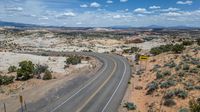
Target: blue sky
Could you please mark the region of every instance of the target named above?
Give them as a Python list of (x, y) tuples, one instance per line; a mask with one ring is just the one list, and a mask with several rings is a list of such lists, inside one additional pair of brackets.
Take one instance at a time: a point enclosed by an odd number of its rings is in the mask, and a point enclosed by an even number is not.
[(140, 26), (156, 25), (167, 26), (175, 26), (180, 25), (200, 27), (200, 0), (0, 0), (0, 21), (8, 21), (15, 22), (36, 24), (43, 25), (65, 26), (72, 27), (97, 27), (120, 26), (131, 26), (135, 27)]

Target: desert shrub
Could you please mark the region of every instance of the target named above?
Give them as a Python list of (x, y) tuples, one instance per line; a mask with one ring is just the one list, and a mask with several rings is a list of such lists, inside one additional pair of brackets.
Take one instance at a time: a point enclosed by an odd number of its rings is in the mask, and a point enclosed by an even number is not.
[(183, 40), (182, 45), (187, 46), (189, 46), (193, 44), (195, 42), (191, 41), (184, 41)]
[(184, 65), (183, 63), (183, 70), (189, 70), (190, 68), (190, 66), (189, 65), (185, 63)]
[(136, 74), (137, 75), (142, 75), (144, 73), (144, 69), (141, 69), (137, 71)]
[(200, 63), (199, 63), (195, 66), (198, 68), (200, 68)]
[(129, 110), (134, 110), (138, 107), (133, 103), (128, 102), (124, 104), (126, 105), (123, 107), (125, 107)]
[(176, 82), (172, 80), (167, 80), (169, 81), (165, 81), (160, 84), (160, 88), (168, 88), (175, 85), (176, 83)]
[(184, 71), (180, 71), (179, 73), (178, 71), (178, 76), (182, 77), (186, 74), (185, 73)]
[(81, 63), (81, 57), (76, 55), (70, 55), (66, 60), (66, 62), (65, 60), (66, 64), (70, 64), (75, 65)]
[(189, 103), (189, 107), (191, 112), (199, 112), (200, 110), (200, 98), (196, 99), (198, 100), (190, 100)]
[(185, 99), (188, 95), (187, 91), (180, 89), (176, 89), (168, 91), (167, 91), (163, 97), (166, 99), (171, 98), (175, 96), (177, 96), (179, 98)]
[(136, 47), (131, 47), (130, 49), (126, 49), (122, 52), (127, 53), (133, 53), (140, 52), (142, 50), (140, 48)]
[(185, 86), (186, 90), (191, 90), (195, 89), (192, 83), (188, 82), (187, 83), (183, 83)]
[(181, 69), (181, 65), (177, 65), (175, 68), (176, 71), (179, 71)]
[(45, 70), (44, 75), (42, 79), (44, 80), (48, 80), (52, 79), (52, 76), (51, 71), (47, 70)]
[(154, 72), (158, 70), (161, 66), (157, 64), (155, 65), (154, 66), (152, 70), (154, 71)]
[(164, 77), (164, 76), (159, 70), (156, 74), (156, 79), (160, 79)]
[(195, 40), (197, 41), (197, 45), (199, 45), (200, 47), (200, 38)]
[(178, 44), (174, 44), (176, 45), (172, 46), (172, 51), (175, 53), (180, 53), (185, 49), (183, 45)]
[(194, 89), (199, 90), (200, 90), (200, 86), (194, 86)]
[(151, 94), (157, 89), (158, 89), (158, 83), (154, 81), (150, 83), (147, 85), (147, 91), (146, 95), (150, 95)]
[(189, 112), (189, 109), (187, 108), (180, 108), (178, 112)]
[(166, 99), (172, 98), (175, 94), (174, 91), (170, 90), (171, 91), (168, 91), (164, 94), (163, 98)]
[(174, 61), (170, 61), (170, 62), (163, 65), (166, 67), (172, 68), (176, 66), (176, 63)]
[(36, 64), (34, 71), (34, 75), (38, 75), (45, 72), (47, 69), (48, 71), (49, 66), (48, 68), (48, 65), (44, 65)]
[(0, 74), (0, 85), (7, 85), (11, 83), (13, 83), (13, 81), (15, 77), (13, 76), (1, 76)]
[(175, 95), (180, 98), (185, 99), (188, 95), (187, 91), (179, 89), (175, 89)]
[(171, 75), (171, 71), (166, 70), (166, 71), (163, 72), (164, 77), (165, 76), (167, 76)]
[(172, 99), (165, 99), (163, 105), (164, 103), (164, 106), (170, 107), (176, 105), (176, 102)]
[(16, 72), (17, 71), (17, 67), (15, 66), (10, 66), (8, 69), (8, 73)]
[(20, 67), (17, 71), (17, 80), (27, 80), (31, 78), (32, 78), (33, 74), (32, 76), (34, 69), (34, 64), (30, 61), (23, 61), (19, 63), (19, 67)]
[(188, 72), (193, 73), (198, 73), (199, 70), (197, 68), (193, 68)]
[(172, 50), (172, 46), (174, 45), (170, 44), (167, 44), (169, 45), (160, 45), (162, 46), (152, 48), (150, 51), (151, 54), (156, 55), (166, 52), (168, 52)]

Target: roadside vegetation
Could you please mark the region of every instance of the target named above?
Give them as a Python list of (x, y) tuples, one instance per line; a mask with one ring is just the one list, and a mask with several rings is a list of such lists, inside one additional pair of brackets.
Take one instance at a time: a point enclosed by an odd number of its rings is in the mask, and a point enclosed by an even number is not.
[[(146, 102), (145, 104), (148, 111), (158, 111), (167, 110), (171, 108), (175, 109), (179, 112), (199, 112), (200, 108), (200, 95), (199, 97), (200, 89), (200, 57), (199, 53), (198, 41), (185, 40), (175, 44), (170, 44), (158, 46), (151, 49), (150, 52), (153, 56), (147, 61), (148, 65), (141, 64), (143, 65), (137, 65), (141, 68), (135, 72), (137, 79), (133, 80), (136, 81), (135, 85), (136, 85), (135, 90), (138, 92), (132, 94), (144, 94), (144, 98), (150, 98), (147, 100), (153, 100), (150, 102)], [(150, 66), (146, 68), (142, 70), (141, 66)], [(141, 95), (137, 95), (135, 96), (141, 97)], [(143, 84), (136, 84), (141, 82)], [(193, 97), (196, 100), (192, 100)], [(135, 102), (140, 102), (136, 100)], [(141, 103), (143, 107), (144, 104)], [(179, 110), (176, 109), (179, 108)], [(180, 104), (183, 103), (185, 104)]]
[(65, 64), (70, 64), (75, 65), (81, 63), (81, 58), (83, 58), (77, 55), (69, 55), (71, 56), (67, 57), (65, 62), (67, 63)]
[(183, 44), (174, 44), (176, 45), (170, 44), (166, 44), (168, 45), (162, 45), (158, 47), (155, 47), (150, 50), (150, 53), (154, 55), (158, 55), (162, 53), (168, 52), (172, 51), (171, 52), (177, 53), (181, 53), (185, 48)]

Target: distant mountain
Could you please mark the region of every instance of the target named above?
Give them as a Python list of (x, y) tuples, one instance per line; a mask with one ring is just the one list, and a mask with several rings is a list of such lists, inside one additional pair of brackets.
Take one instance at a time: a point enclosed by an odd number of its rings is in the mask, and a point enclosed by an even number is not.
[(12, 22), (0, 21), (0, 26), (6, 26), (19, 27), (39, 27), (39, 25), (30, 24), (20, 23)]
[(116, 29), (128, 29), (133, 27), (129, 26), (125, 26), (121, 25), (123, 26), (112, 26), (109, 28)]
[[(10, 26), (11, 27), (27, 28), (59, 28), (66, 29), (79, 30), (83, 30), (94, 29), (94, 27), (73, 27), (57, 26), (43, 26), (32, 24), (19, 23), (13, 22), (0, 21), (0, 27)], [(110, 29), (108, 30), (114, 29), (112, 30), (119, 29), (187, 29), (198, 28), (200, 27), (196, 27), (182, 26), (174, 26), (168, 27), (156, 25), (153, 25), (141, 27), (136, 27), (121, 25), (123, 26), (118, 25), (120, 26), (103, 27), (101, 28), (103, 29), (96, 28), (96, 30), (102, 30), (102, 29), (106, 30)]]
[(156, 29), (165, 28), (167, 27), (156, 25), (152, 25), (144, 27), (145, 28)]

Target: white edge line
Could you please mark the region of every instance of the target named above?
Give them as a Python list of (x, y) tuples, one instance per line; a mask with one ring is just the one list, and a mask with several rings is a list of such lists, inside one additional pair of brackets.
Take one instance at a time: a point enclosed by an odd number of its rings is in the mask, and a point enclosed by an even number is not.
[(126, 65), (124, 61), (120, 59), (123, 63), (125, 66), (125, 68), (122, 79), (120, 81), (117, 87), (112, 95), (109, 100), (106, 104), (101, 112), (104, 112), (108, 105), (111, 101), (113, 98), (115, 94), (119, 88), (125, 76), (126, 70), (126, 68), (127, 70)]
[[(99, 77), (102, 75), (99, 75), (97, 76), (88, 83), (78, 91), (74, 94), (71, 96), (66, 100), (64, 102), (57, 106), (52, 110), (49, 112), (54, 112), (68, 101), (71, 99), (80, 92), (88, 86), (93, 82)], [(106, 69), (108, 65), (107, 62), (105, 67), (104, 65), (104, 69), (98, 74), (102, 74), (102, 71), (103, 73)], [(102, 59), (106, 62), (103, 58)]]

